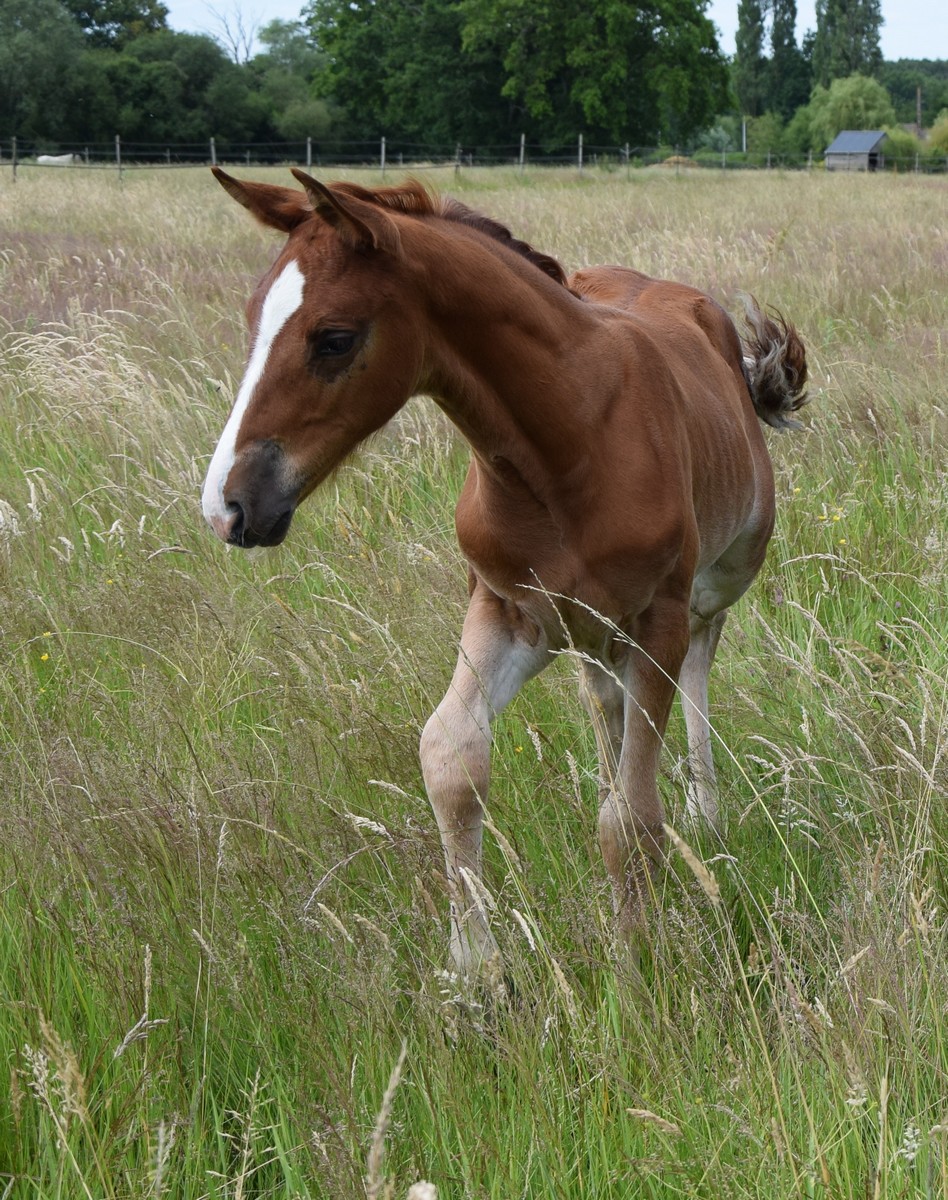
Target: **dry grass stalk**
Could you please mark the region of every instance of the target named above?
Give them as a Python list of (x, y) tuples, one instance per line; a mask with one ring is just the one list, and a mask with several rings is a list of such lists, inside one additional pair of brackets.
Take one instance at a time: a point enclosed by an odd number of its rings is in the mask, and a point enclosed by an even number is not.
[(717, 907), (721, 904), (720, 889), (714, 874), (705, 865), (693, 850), (670, 825), (666, 824), (663, 827), (667, 836), (690, 869), (713, 906)]
[(149, 1020), (146, 1012), (138, 1020), (126, 1033), (121, 1043), (118, 1044), (113, 1052), (113, 1059), (118, 1059), (133, 1043), (145, 1039), (152, 1030), (169, 1022), (167, 1018)]
[(399, 1057), (389, 1079), (376, 1120), (367, 1158), (367, 1170), (365, 1184), (367, 1200), (374, 1200), (381, 1194), (384, 1184), (383, 1165), (386, 1133), (391, 1119), (393, 1100), (407, 1056), (407, 1041), (403, 1041)]
[(553, 973), (564, 999), (569, 1016), (574, 1022), (578, 1017), (578, 1010), (573, 990), (569, 984), (561, 967), (554, 956), (550, 953), (549, 960)]
[(55, 1070), (59, 1085), (59, 1089), (63, 1113), (76, 1115), (84, 1125), (89, 1119), (86, 1084), (76, 1056), (71, 1046), (62, 1039), (43, 1014), (40, 1014), (40, 1028), (46, 1053)]
[(682, 1131), (678, 1125), (647, 1109), (635, 1108), (627, 1108), (627, 1114), (634, 1118), (653, 1125), (662, 1132), (674, 1136), (680, 1136)]

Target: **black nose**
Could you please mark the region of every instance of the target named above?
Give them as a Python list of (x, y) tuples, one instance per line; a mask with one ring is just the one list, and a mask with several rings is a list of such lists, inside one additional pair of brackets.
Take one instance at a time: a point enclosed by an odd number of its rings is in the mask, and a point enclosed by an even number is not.
[(289, 528), (301, 487), (280, 446), (272, 441), (262, 441), (250, 445), (239, 454), (226, 483), (223, 495), (230, 525), (219, 530), (231, 544), (245, 548), (276, 545), (284, 539)]
[(295, 506), (291, 505), (275, 512), (258, 510), (253, 514), (252, 523), (247, 518), (244, 507), (238, 501), (228, 500), (228, 509), (234, 518), (227, 539), (229, 543), (244, 548), (252, 548), (258, 546), (275, 546), (284, 540), (294, 514)]

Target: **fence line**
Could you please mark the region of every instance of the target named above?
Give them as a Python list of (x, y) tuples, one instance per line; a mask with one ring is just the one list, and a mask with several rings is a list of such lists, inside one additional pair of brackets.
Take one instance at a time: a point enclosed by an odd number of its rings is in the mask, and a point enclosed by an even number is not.
[[(383, 137), (377, 141), (323, 142), (311, 137), (292, 142), (227, 143), (212, 137), (200, 143), (128, 142), (116, 135), (111, 143), (61, 143), (49, 152), (46, 146), (18, 138), (0, 139), (0, 168), (12, 166), (14, 177), (18, 168), (63, 165), (37, 162), (40, 155), (73, 156), (72, 167), (124, 172), (138, 168), (203, 167), (214, 164), (254, 166), (297, 164), (308, 167), (386, 170), (398, 168), (427, 171), (506, 165), (524, 171), (526, 167), (575, 166), (581, 176), (586, 168), (613, 170), (659, 165), (675, 168), (676, 173), (695, 168), (726, 170), (806, 170), (822, 166), (822, 156), (780, 154), (773, 151), (750, 152), (703, 149), (685, 156), (670, 148), (591, 145), (579, 134), (574, 144), (555, 147), (528, 144), (523, 134), (517, 144), (472, 147), (436, 145)], [(948, 172), (948, 157), (913, 153), (907, 156), (885, 155), (883, 170), (929, 174)]]

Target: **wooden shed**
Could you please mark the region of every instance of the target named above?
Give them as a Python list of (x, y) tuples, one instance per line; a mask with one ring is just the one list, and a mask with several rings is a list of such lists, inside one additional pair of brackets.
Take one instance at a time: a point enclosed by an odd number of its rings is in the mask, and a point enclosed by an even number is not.
[(850, 131), (840, 132), (825, 152), (824, 165), (827, 170), (862, 171), (874, 171), (884, 166), (884, 158), (881, 147), (887, 135), (884, 131)]

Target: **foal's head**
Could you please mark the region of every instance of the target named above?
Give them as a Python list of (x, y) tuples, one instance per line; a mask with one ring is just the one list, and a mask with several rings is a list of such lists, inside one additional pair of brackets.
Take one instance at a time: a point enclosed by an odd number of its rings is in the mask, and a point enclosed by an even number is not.
[[(296, 507), (362, 440), (382, 426), (417, 388), (422, 360), (422, 341), (399, 263), (400, 239), (396, 220), (370, 196), (351, 184), (329, 189), (301, 172), (294, 172), (305, 191), (237, 180), (215, 169), (216, 176), (229, 194), (265, 224), (287, 234), (287, 243), (247, 305), (253, 347), (234, 407), (209, 466), (203, 494), (204, 515), (220, 538), (242, 546), (275, 545), (284, 539)], [(419, 185), (403, 189), (403, 198), (389, 207), (409, 210), (432, 203)]]

